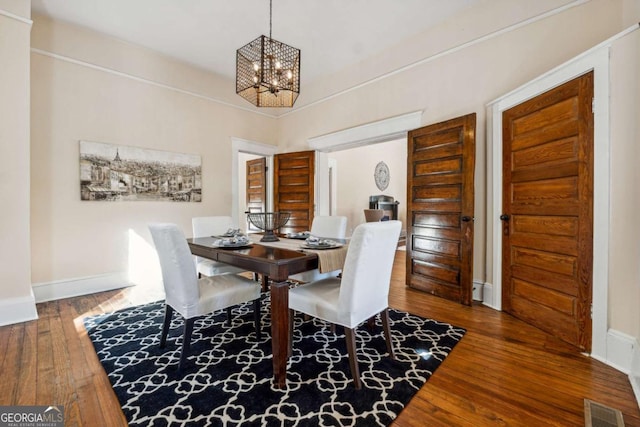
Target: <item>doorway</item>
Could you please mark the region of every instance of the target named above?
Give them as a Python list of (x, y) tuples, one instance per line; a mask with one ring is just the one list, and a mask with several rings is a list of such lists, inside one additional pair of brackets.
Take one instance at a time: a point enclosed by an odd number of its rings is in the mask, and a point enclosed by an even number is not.
[[(272, 145), (232, 137), (232, 159), (231, 194), (232, 198), (231, 215), (236, 225), (242, 224), (246, 224), (245, 206), (239, 207), (244, 204), (246, 199), (244, 195), (240, 199), (240, 186), (246, 187), (246, 174), (240, 164), (246, 165), (246, 159), (240, 159), (245, 154), (255, 157), (265, 157), (267, 170), (266, 178), (267, 182), (273, 182), (273, 157), (277, 151), (277, 147)], [(272, 186), (268, 184), (266, 192), (266, 211), (273, 209), (273, 195)]]

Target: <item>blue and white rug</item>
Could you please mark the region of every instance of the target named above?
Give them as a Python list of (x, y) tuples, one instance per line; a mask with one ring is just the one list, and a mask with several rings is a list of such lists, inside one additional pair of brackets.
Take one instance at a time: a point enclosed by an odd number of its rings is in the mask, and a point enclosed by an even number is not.
[(396, 359), (389, 360), (379, 319), (371, 332), (365, 325), (357, 329), (357, 350), (363, 388), (358, 391), (353, 387), (343, 331), (339, 326), (334, 334), (324, 322), (312, 319), (305, 322), (297, 316), (294, 334), (294, 353), (288, 363), (287, 388), (282, 390), (273, 387), (268, 297), (262, 304), (263, 333), (261, 342), (256, 342), (251, 303), (234, 308), (232, 327), (226, 325), (226, 312), (220, 311), (196, 321), (188, 362), (181, 373), (177, 372), (183, 321), (175, 315), (165, 350), (158, 347), (164, 313), (163, 302), (152, 303), (85, 319), (85, 326), (130, 425), (135, 426), (240, 426), (244, 427), (287, 426), (386, 426), (393, 421), (417, 391), (429, 378), (465, 333), (464, 329), (390, 309), (391, 326)]

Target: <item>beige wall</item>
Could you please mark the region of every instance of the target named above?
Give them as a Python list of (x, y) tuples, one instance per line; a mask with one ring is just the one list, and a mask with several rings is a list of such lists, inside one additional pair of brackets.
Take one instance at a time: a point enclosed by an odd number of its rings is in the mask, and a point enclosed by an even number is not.
[[(165, 221), (178, 223), (187, 235), (191, 235), (191, 219), (194, 215), (231, 215), (231, 137), (268, 141), (275, 132), (276, 119), (151, 83), (157, 82), (182, 90), (200, 90), (210, 83), (217, 84), (216, 78), (142, 49), (75, 27), (36, 16), (33, 31), (33, 47), (37, 50), (32, 53), (31, 177), (32, 277), (34, 284), (126, 272), (133, 266), (129, 259), (137, 258), (132, 240), (150, 242), (147, 226), (148, 222)], [(203, 202), (199, 203), (142, 202), (96, 202), (80, 201), (79, 184), (79, 140), (85, 140), (202, 155)], [(49, 52), (127, 74), (122, 75), (82, 64), (52, 57)], [(233, 81), (227, 81), (226, 86), (233, 87)]]
[(638, 163), (640, 156), (640, 30), (636, 31), (615, 42), (610, 50), (611, 96), (611, 138), (610, 167), (611, 173), (610, 210), (609, 299), (610, 327), (615, 330), (622, 331), (634, 337), (640, 337), (640, 311), (638, 307), (640, 300), (640, 226), (638, 220), (640, 209), (640, 170)]
[[(279, 142), (282, 149), (290, 151), (306, 149), (308, 138), (418, 110), (423, 111), (423, 124), (427, 125), (473, 112), (477, 112), (476, 147), (474, 273), (474, 280), (482, 282), (489, 279), (485, 267), (485, 231), (487, 198), (485, 177), (491, 172), (486, 169), (485, 104), (621, 31), (621, 5), (620, 1), (595, 0), (514, 29), (473, 43), (469, 39), (467, 47), (455, 49), (449, 54), (437, 56), (428, 61), (314, 105), (279, 118)], [(486, 12), (476, 16), (479, 28), (494, 28), (490, 24), (495, 22), (491, 13)], [(451, 22), (437, 30), (447, 34), (466, 29), (460, 27), (465, 20)], [(432, 48), (426, 52), (442, 51), (453, 46), (443, 45), (440, 49)], [(499, 21), (502, 26), (516, 22)], [(403, 52), (392, 52), (397, 57)]]
[(24, 18), (29, 19), (31, 15), (31, 0), (0, 0), (0, 11), (4, 11)]
[[(30, 65), (29, 52), (31, 27), (29, 21), (30, 0), (21, 2), (13, 1), (0, 1), (0, 12), (4, 11), (22, 19), (17, 19), (0, 13), (0, 181), (0, 194), (3, 204), (0, 227), (0, 303), (3, 307), (0, 314), (0, 323), (4, 323), (3, 316), (13, 307), (5, 307), (4, 303), (14, 306), (20, 302), (27, 302), (31, 299), (29, 205), (29, 190), (30, 186), (29, 167), (29, 93)], [(22, 320), (28, 318), (27, 313), (17, 313)]]
[[(391, 196), (401, 203), (398, 207), (398, 218), (404, 225), (406, 213), (406, 159), (407, 153), (406, 140), (396, 140), (367, 146), (329, 153), (328, 157), (335, 160), (337, 165), (337, 188), (336, 215), (346, 216), (348, 220), (347, 235), (351, 235), (356, 226), (365, 222), (363, 210), (368, 208), (369, 196), (382, 194)], [(389, 168), (390, 174), (390, 179), (388, 188), (381, 192), (377, 187), (374, 178), (374, 172), (376, 165), (383, 160)]]

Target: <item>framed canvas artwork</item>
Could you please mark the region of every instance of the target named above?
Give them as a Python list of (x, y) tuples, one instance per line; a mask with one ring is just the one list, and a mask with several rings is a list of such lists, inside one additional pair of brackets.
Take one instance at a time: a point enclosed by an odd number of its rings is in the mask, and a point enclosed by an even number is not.
[(142, 200), (186, 202), (200, 202), (202, 197), (201, 192), (201, 157), (198, 155), (178, 153), (127, 146), (85, 141), (80, 141), (80, 188), (81, 200), (94, 201), (138, 201)]

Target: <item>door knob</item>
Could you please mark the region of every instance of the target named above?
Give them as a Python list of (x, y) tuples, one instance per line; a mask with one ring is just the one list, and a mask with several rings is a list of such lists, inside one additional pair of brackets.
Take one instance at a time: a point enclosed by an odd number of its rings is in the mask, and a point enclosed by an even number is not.
[(472, 220), (472, 218), (468, 216), (464, 216), (461, 218), (463, 222), (468, 222)]
[(510, 218), (511, 217), (507, 214), (503, 214), (498, 218), (503, 221), (508, 221)]

